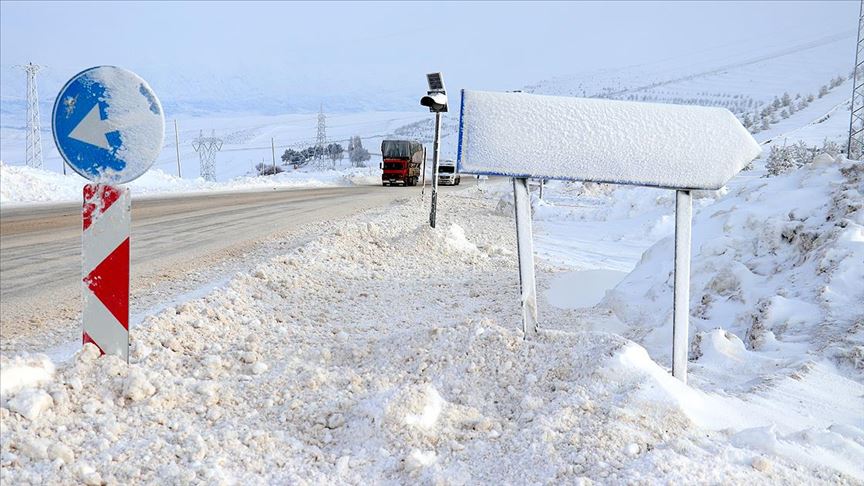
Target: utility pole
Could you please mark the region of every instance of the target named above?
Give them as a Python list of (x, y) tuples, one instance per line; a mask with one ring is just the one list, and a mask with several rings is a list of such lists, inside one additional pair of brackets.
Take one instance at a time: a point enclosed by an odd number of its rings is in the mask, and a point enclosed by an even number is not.
[(182, 178), (181, 171), (180, 155), (179, 146), (179, 136), (177, 120), (175, 118), (174, 122), (175, 134), (175, 140), (176, 154), (178, 174), (178, 178)]
[(422, 177), (421, 200), (421, 204), (425, 197), (425, 187), (426, 163), (427, 159), (426, 148), (424, 145), (423, 150), (423, 154)]
[(435, 112), (435, 126), (433, 148), (433, 174), (431, 200), (430, 225), (432, 228), (436, 228), (438, 182), (439, 160), (440, 133), (441, 121), (441, 112)]
[(440, 72), (426, 74), (428, 87), (427, 95), (421, 98), (420, 104), (429, 108), (430, 112), (435, 113), (435, 128), (433, 146), (433, 175), (430, 217), (429, 221), (432, 228), (436, 228), (439, 160), (440, 132), (441, 124), (441, 113), (448, 111), (448, 102), (442, 76)]
[[(27, 88), (26, 99), (27, 103), (26, 116), (26, 141), (25, 160), (28, 167), (36, 168), (40, 169), (43, 168), (43, 158), (41, 140), (41, 132), (39, 112), (39, 103), (36, 79), (36, 74), (44, 67), (31, 63), (24, 65), (19, 65), (18, 67), (25, 71), (27, 78)], [(65, 175), (65, 162), (63, 167)]]
[(275, 147), (275, 138), (271, 137), (271, 142), (272, 160), (273, 170), (274, 176), (276, 173), (276, 168)]
[(850, 110), (849, 137), (847, 144), (847, 158), (856, 160), (864, 157), (864, 0), (861, 0), (859, 7), (858, 32), (856, 47), (856, 56), (853, 74), (853, 89)]
[(193, 140), (192, 144), (195, 151), (198, 152), (200, 161), (200, 174), (203, 179), (210, 181), (215, 181), (215, 153), (221, 150), (223, 142), (222, 139), (215, 137), (215, 131), (212, 132), (211, 137), (204, 137), (202, 129), (198, 138)]

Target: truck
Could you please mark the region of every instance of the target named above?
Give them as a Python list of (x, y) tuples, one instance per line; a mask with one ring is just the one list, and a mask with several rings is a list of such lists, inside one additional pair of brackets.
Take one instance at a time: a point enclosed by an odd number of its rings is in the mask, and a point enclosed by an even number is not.
[(461, 175), (456, 172), (456, 163), (451, 160), (443, 160), (439, 162), (438, 177), (438, 185), (459, 185), (461, 181)]
[(400, 183), (406, 186), (415, 186), (420, 178), (421, 170), (425, 156), (425, 149), (420, 142), (409, 140), (384, 140), (381, 145), (382, 161), (381, 165), (382, 173), (382, 185), (386, 186)]

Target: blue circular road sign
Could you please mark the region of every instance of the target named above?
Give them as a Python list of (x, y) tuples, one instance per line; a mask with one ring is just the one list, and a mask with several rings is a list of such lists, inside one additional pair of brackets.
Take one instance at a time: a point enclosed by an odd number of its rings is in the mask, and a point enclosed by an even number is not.
[(52, 116), (54, 140), (61, 155), (74, 171), (91, 181), (117, 184), (132, 181), (147, 171), (155, 161), (162, 148), (165, 124), (161, 105), (155, 94), (146, 82), (133, 72), (113, 66), (98, 66), (86, 70), (76, 75), (65, 84), (55, 102)]

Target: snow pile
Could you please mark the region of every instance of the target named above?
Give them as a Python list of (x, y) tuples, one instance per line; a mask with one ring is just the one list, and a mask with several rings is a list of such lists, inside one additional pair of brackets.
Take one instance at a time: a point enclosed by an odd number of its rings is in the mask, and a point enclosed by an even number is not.
[(729, 110), (718, 108), (544, 96), (519, 93), (496, 93), (464, 90), (460, 136), (460, 172), (502, 174), (526, 177), (581, 180), (691, 189), (718, 189), (747, 164), (761, 153), (761, 148)]
[[(785, 455), (786, 429), (737, 435), (737, 430), (720, 430), (699, 402), (722, 403), (723, 397), (683, 388), (638, 345), (608, 333), (547, 331), (527, 342), (519, 330), (518, 286), (511, 217), (494, 213), (495, 200), (474, 197), (476, 190), (440, 198), (438, 229), (428, 228), (426, 207), (414, 199), (334, 224), (318, 238), (263, 263), (206, 296), (164, 310), (132, 330), (131, 365), (86, 346), (68, 363), (60, 363), (50, 379), (31, 382), (0, 400), (0, 464), (9, 483), (390, 483), (483, 484), (494, 483), (747, 482), (849, 482), (863, 478), (851, 464), (863, 459), (860, 431), (852, 426), (809, 434), (815, 452), (831, 459), (799, 463)], [(572, 325), (570, 313), (552, 310), (545, 314), (550, 321)], [(759, 416), (746, 425), (770, 423)], [(847, 454), (846, 462), (837, 460), (839, 450)]]
[[(864, 335), (860, 326), (864, 318), (864, 201), (864, 163), (838, 160), (811, 164), (785, 176), (754, 180), (733, 190), (717, 203), (700, 209), (694, 218), (691, 290), (691, 323), (694, 328), (691, 356), (694, 368), (702, 368), (703, 343), (712, 347), (712, 330), (722, 328), (744, 344), (738, 355), (753, 351), (769, 361), (760, 365), (765, 367), (802, 365), (810, 360), (828, 357), (860, 378), (864, 372)], [(673, 240), (670, 236), (649, 249), (633, 272), (608, 297), (605, 302), (625, 324), (645, 331), (640, 339), (658, 359), (667, 359), (671, 325)], [(716, 376), (717, 383), (734, 386), (723, 374)], [(740, 359), (740, 367), (754, 366), (753, 359)], [(737, 361), (732, 355), (726, 355), (728, 365)]]
[[(338, 171), (330, 170), (319, 171), (291, 170), (273, 176), (259, 177), (242, 176), (223, 182), (207, 181), (201, 178), (193, 179), (178, 178), (159, 169), (152, 169), (137, 179), (128, 184), (134, 197), (144, 195), (193, 193), (207, 191), (229, 191), (319, 187), (327, 187), (380, 184), (380, 172), (377, 168), (370, 172), (369, 168), (351, 168)], [(75, 173), (65, 176), (59, 173), (22, 166), (12, 166), (0, 163), (0, 202), (5, 204), (41, 202), (80, 202), (82, 188), (88, 181)]]

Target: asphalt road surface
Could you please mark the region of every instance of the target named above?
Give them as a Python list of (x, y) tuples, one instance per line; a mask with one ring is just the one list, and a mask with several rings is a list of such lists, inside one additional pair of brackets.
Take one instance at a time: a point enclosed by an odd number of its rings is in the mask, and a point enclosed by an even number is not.
[[(221, 259), (236, 257), (243, 252), (228, 250), (246, 247), (270, 236), (287, 233), (306, 224), (342, 218), (364, 209), (385, 205), (420, 193), (420, 187), (355, 186), (339, 188), (296, 189), (248, 192), (213, 193), (132, 200), (132, 295), (145, 286), (155, 287), (161, 280), (182, 278), (195, 265), (214, 265)], [(77, 318), (80, 309), (81, 249), (81, 204), (57, 204), (41, 206), (3, 208), (0, 212), (0, 326), (4, 339), (37, 331), (32, 328)]]

